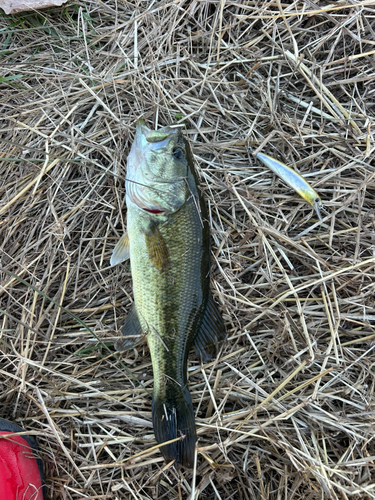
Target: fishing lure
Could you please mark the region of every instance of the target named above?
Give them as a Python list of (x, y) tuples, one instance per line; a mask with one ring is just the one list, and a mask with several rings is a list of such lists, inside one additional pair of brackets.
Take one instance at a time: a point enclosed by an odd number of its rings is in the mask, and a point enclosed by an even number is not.
[(320, 221), (322, 219), (320, 211), (323, 205), (320, 197), (318, 194), (303, 177), (290, 167), (272, 157), (262, 153), (257, 153), (256, 156), (263, 164), (269, 168), (289, 186), (293, 189), (315, 209), (315, 210)]

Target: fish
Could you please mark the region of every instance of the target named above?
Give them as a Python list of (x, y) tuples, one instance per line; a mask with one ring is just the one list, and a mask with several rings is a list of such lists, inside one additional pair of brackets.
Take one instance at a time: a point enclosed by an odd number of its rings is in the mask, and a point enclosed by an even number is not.
[(323, 207), (321, 198), (318, 194), (303, 177), (290, 167), (272, 157), (262, 153), (257, 153), (256, 156), (263, 164), (269, 168), (285, 182), (289, 186), (293, 189), (315, 209), (319, 220), (322, 220), (320, 209)]
[(192, 399), (188, 388), (187, 365), (189, 351), (193, 346), (197, 355), (205, 362), (218, 352), (219, 343), (225, 339), (224, 322), (210, 290), (210, 235), (207, 207), (200, 188), (190, 147), (179, 128), (167, 126), (157, 130), (150, 130), (142, 119), (137, 124), (135, 138), (128, 156), (125, 182), (127, 215), (127, 231), (119, 240), (113, 251), (110, 262), (112, 266), (129, 259), (133, 283), (134, 303), (121, 330), (121, 335), (114, 345), (118, 351), (128, 350), (145, 336), (150, 350), (154, 381), (152, 400), (152, 418), (155, 437), (166, 462), (187, 468), (194, 468), (197, 437)]

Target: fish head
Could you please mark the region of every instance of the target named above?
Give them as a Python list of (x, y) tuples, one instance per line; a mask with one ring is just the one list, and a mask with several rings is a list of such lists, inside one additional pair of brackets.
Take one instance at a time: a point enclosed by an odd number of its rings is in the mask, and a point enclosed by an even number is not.
[(148, 128), (143, 120), (139, 120), (137, 124), (136, 135), (128, 157), (126, 180), (125, 184), (127, 197), (127, 203), (132, 203), (144, 210), (153, 214), (162, 214), (166, 215), (176, 212), (186, 201), (188, 197), (188, 186), (187, 182), (189, 166), (188, 162), (189, 154), (188, 145), (178, 128), (165, 127), (156, 131)]

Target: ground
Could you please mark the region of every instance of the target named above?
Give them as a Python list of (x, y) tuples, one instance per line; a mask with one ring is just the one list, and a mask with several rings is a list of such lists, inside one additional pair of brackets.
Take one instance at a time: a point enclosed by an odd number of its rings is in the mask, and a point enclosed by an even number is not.
[[(375, 499), (374, 397), (375, 335), (374, 283), (375, 243), (374, 81), (375, 1), (346, 0), (337, 2), (264, 0), (84, 1), (69, 0), (66, 5), (41, 11), (0, 16), (0, 248), (1, 270), (0, 307), (0, 416), (19, 422), (39, 441), (50, 499), (247, 499), (272, 500)], [(196, 470), (176, 470), (163, 462), (152, 432), (151, 416), (152, 368), (146, 343), (125, 354), (116, 353), (113, 344), (133, 301), (129, 265), (109, 267), (111, 251), (125, 229), (124, 182), (126, 159), (140, 116), (155, 128), (174, 123), (181, 124), (194, 152), (201, 184), (209, 207), (212, 238), (212, 289), (226, 322), (227, 338), (215, 360), (202, 365), (192, 351), (189, 363), (189, 380), (199, 436)], [(311, 206), (255, 158), (257, 150), (277, 158), (298, 171), (321, 196), (324, 206), (320, 222)]]

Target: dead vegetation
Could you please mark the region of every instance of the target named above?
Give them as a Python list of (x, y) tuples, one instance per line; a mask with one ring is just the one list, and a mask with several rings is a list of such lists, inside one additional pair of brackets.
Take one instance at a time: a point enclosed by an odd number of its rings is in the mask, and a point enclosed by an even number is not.
[[(374, 290), (375, 237), (374, 88), (375, 1), (349, 0), (333, 2), (268, 0), (221, 1), (91, 1), (84, 3), (73, 0), (62, 8), (1, 17), (0, 88), (1, 281), (0, 298), (0, 415), (23, 424), (40, 441), (50, 499), (251, 499), (268, 500), (375, 499), (374, 396), (375, 323)], [(126, 158), (139, 116), (155, 127), (181, 122), (191, 142), (211, 213), (212, 235), (212, 285), (227, 324), (228, 338), (217, 359), (203, 366), (192, 352), (188, 369), (199, 437), (196, 471), (177, 471), (164, 463), (154, 440), (151, 422), (152, 367), (146, 345), (121, 357), (112, 345), (132, 302), (130, 267), (109, 268), (110, 253), (125, 227), (124, 184)], [(253, 151), (263, 151), (296, 168), (321, 195), (326, 211), (321, 224), (310, 207), (254, 158)]]

